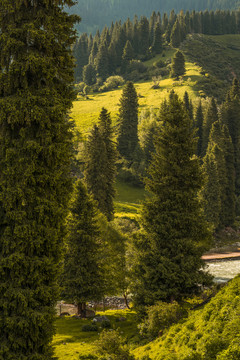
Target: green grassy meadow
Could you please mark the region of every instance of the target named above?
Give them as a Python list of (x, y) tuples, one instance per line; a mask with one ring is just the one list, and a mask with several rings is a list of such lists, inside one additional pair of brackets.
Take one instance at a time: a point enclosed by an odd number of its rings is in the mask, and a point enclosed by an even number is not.
[[(82, 332), (82, 325), (91, 324), (91, 320), (80, 319), (76, 319), (72, 317), (65, 317), (63, 318), (57, 318), (56, 325), (57, 334), (54, 336), (53, 345), (55, 349), (55, 356), (57, 356), (59, 360), (78, 360), (80, 355), (96, 354), (96, 350), (94, 345), (94, 341), (98, 340), (101, 329), (97, 332)], [(108, 310), (103, 313), (98, 311), (98, 314), (107, 316), (111, 323), (112, 329), (119, 329), (122, 336), (128, 341), (134, 341), (137, 333), (137, 325), (135, 312), (130, 310)], [(117, 321), (120, 317), (124, 317), (127, 321)]]
[[(136, 90), (139, 96), (139, 112), (144, 109), (150, 108), (159, 108), (161, 103), (168, 95), (172, 88), (181, 97), (183, 97), (185, 91), (187, 90), (194, 103), (200, 95), (195, 88), (196, 83), (204, 76), (200, 74), (201, 68), (195, 64), (190, 62), (186, 62), (186, 72), (183, 83), (177, 82), (170, 78), (164, 79), (160, 81), (160, 89), (151, 89), (153, 83), (150, 81), (135, 83)], [(103, 93), (88, 95), (88, 100), (79, 95), (78, 100), (74, 102), (71, 114), (72, 118), (75, 122), (77, 129), (85, 136), (89, 133), (93, 125), (98, 122), (98, 118), (102, 107), (105, 107), (111, 113), (113, 124), (115, 127), (117, 118), (119, 100), (122, 93), (122, 87), (116, 90)], [(158, 60), (159, 56), (150, 60), (147, 65), (149, 66)]]

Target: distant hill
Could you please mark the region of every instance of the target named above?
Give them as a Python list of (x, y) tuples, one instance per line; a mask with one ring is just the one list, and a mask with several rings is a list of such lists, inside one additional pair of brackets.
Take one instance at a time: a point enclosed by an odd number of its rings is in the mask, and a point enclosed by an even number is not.
[(93, 0), (78, 0), (76, 5), (70, 9), (71, 13), (79, 14), (82, 19), (81, 23), (76, 26), (78, 31), (81, 33), (85, 32), (90, 33), (90, 32), (95, 33), (97, 29), (102, 29), (105, 25), (109, 26), (113, 20), (113, 22), (121, 20), (124, 21), (128, 18), (132, 19), (135, 14), (139, 16), (144, 15), (148, 17), (151, 15), (152, 11), (160, 11), (162, 15), (164, 12), (169, 13), (173, 8), (177, 13), (181, 10), (191, 10), (202, 11), (206, 9), (210, 10), (214, 10), (218, 9), (223, 10), (227, 9), (234, 10), (240, 8), (240, 0), (160, 0)]

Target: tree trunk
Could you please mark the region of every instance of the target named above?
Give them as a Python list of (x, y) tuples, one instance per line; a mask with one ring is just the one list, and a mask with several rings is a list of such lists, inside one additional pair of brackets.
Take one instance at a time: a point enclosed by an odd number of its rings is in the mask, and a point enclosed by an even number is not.
[(124, 301), (125, 299), (125, 304), (128, 309), (130, 309), (128, 302), (127, 293), (126, 291), (124, 294), (123, 292)]
[(86, 318), (86, 303), (84, 302), (80, 302), (82, 303), (78, 303), (77, 306), (77, 315), (81, 317), (82, 318)]

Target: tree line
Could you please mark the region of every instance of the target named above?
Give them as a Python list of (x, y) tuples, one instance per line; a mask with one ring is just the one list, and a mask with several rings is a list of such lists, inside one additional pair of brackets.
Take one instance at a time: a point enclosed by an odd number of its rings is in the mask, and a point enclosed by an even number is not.
[(189, 33), (199, 33), (211, 35), (232, 34), (240, 34), (240, 10), (234, 11), (224, 10), (197, 12), (195, 10), (186, 12), (180, 11), (177, 15), (173, 9), (169, 15), (153, 12), (149, 19), (145, 16), (141, 16), (140, 20), (136, 15), (133, 21), (129, 19), (123, 23), (119, 21), (112, 23), (110, 27), (104, 27), (101, 33), (98, 30), (94, 36), (83, 33), (74, 46), (74, 55), (76, 59), (76, 63), (75, 78), (77, 82), (83, 81), (88, 85), (92, 85), (96, 84), (101, 85), (106, 78), (112, 75), (123, 75), (127, 77), (129, 73), (136, 71), (139, 72), (143, 71), (141, 62), (151, 58), (163, 51), (163, 44), (170, 44), (174, 47), (178, 47)]
[(147, 3), (143, 0), (132, 0), (130, 3), (126, 0), (88, 0), (88, 2), (81, 0), (79, 0), (77, 4), (72, 8), (71, 12), (81, 15), (82, 21), (77, 27), (78, 31), (81, 33), (87, 32), (88, 33), (92, 32), (95, 33), (98, 29), (102, 29), (105, 25), (109, 26), (112, 21), (118, 21), (120, 20), (125, 21), (128, 17), (132, 18), (136, 13), (139, 17), (143, 14), (150, 17), (152, 10), (159, 10), (163, 13), (165, 12), (169, 14), (172, 9), (178, 12), (183, 9), (184, 11), (188, 10), (203, 11), (207, 9), (210, 11), (221, 10), (238, 10), (240, 3), (238, 0), (180, 0), (182, 1), (174, 0), (167, 1), (159, 0), (149, 0)]

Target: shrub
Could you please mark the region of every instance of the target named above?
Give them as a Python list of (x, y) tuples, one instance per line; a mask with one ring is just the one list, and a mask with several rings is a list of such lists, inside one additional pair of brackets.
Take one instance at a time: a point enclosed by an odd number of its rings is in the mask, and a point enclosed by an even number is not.
[(166, 66), (165, 62), (164, 61), (160, 59), (159, 61), (158, 59), (157, 63), (156, 61), (154, 65), (159, 68), (162, 68)]
[(102, 360), (103, 359), (120, 360), (135, 360), (134, 356), (130, 354), (129, 349), (124, 345), (123, 344), (123, 340), (120, 335), (118, 330), (114, 331), (111, 331), (103, 330), (98, 341), (95, 342), (99, 354), (103, 356)]
[(111, 328), (111, 324), (109, 320), (104, 320), (103, 322), (102, 320), (101, 326), (103, 329), (107, 329)]
[(147, 316), (143, 322), (139, 326), (140, 334), (147, 337), (154, 338), (158, 336), (160, 332), (169, 327), (173, 324), (178, 322), (182, 318), (187, 315), (187, 311), (182, 308), (177, 302), (169, 303), (161, 302), (161, 301), (156, 304), (148, 308), (147, 312)]
[(120, 76), (112, 76), (108, 78), (107, 78), (103, 85), (99, 88), (99, 91), (105, 92), (103, 91), (109, 91), (115, 89), (117, 89), (119, 85), (120, 86), (124, 84), (124, 79)]
[(90, 355), (81, 355), (79, 356), (79, 360), (94, 360), (98, 359), (98, 357), (94, 355), (88, 354)]
[(147, 71), (147, 68), (141, 61), (137, 60), (131, 60), (129, 65), (128, 66), (127, 71), (130, 72), (137, 71), (139, 73), (143, 73)]
[(98, 327), (97, 325), (93, 325), (87, 324), (82, 326), (82, 330), (83, 332), (87, 332), (98, 331)]
[(86, 85), (84, 82), (78, 82), (80, 83), (75, 84), (75, 89), (76, 89), (78, 93), (83, 93), (83, 91)]

